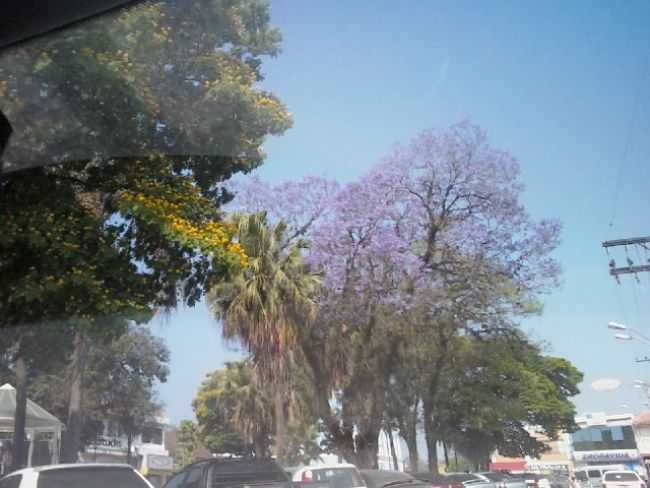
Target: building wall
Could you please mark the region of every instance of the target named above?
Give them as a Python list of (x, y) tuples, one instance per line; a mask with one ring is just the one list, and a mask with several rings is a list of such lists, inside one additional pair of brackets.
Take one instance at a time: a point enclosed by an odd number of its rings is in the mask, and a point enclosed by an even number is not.
[(634, 431), (638, 449), (643, 457), (650, 457), (650, 425), (644, 425), (642, 426), (635, 426)]
[(573, 468), (573, 461), (571, 455), (571, 446), (568, 434), (562, 433), (559, 435), (557, 440), (550, 440), (545, 436), (537, 432), (533, 431), (529, 433), (548, 446), (549, 450), (541, 455), (539, 459), (528, 456), (524, 458), (511, 458), (502, 456), (496, 453), (491, 457), (492, 469), (498, 470), (503, 469), (514, 472), (521, 471), (544, 472), (553, 471), (570, 472)]
[(571, 435), (574, 464), (576, 468), (592, 465), (599, 465), (622, 464), (631, 469), (645, 475), (645, 469), (637, 445), (633, 428), (633, 414), (622, 414), (610, 415), (600, 412), (576, 417), (576, 424), (581, 428)]
[[(150, 479), (154, 486), (159, 487), (163, 485), (167, 477), (173, 470), (173, 462), (165, 445), (166, 432), (170, 427), (168, 419), (161, 417), (157, 417), (147, 426), (149, 431), (135, 437), (132, 442), (131, 457), (131, 464)], [(123, 463), (127, 461), (128, 438), (116, 427), (115, 423), (107, 421), (104, 425), (104, 431), (95, 441), (89, 445), (81, 457), (84, 462), (108, 462)]]

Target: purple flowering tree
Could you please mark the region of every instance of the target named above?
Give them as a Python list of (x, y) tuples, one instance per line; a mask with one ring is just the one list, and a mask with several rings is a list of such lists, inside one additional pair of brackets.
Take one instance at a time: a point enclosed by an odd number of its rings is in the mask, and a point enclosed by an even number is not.
[[(232, 189), (237, 193), (234, 207), (248, 211), (266, 211), (270, 218), (287, 221), (291, 236), (310, 242), (304, 256), (309, 265), (323, 274), (320, 318), (307, 338), (301, 352), (316, 378), (322, 417), (334, 447), (348, 459), (362, 466), (376, 466), (377, 438), (382, 426), (386, 390), (404, 344), (431, 338), (436, 364), (444, 365), (444, 337), (463, 332), (481, 334), (513, 326), (519, 316), (534, 311), (537, 298), (557, 284), (559, 266), (550, 254), (558, 244), (560, 224), (553, 220), (534, 221), (522, 206), (518, 162), (510, 155), (489, 145), (484, 131), (466, 121), (442, 130), (428, 130), (391, 152), (358, 181), (342, 185), (315, 177), (273, 186), (256, 179)], [(437, 379), (435, 374), (424, 377), (430, 408), (423, 397), (426, 418), (432, 418)], [(428, 432), (432, 450), (437, 440), (432, 423)], [(330, 401), (332, 391), (339, 398), (334, 411)]]

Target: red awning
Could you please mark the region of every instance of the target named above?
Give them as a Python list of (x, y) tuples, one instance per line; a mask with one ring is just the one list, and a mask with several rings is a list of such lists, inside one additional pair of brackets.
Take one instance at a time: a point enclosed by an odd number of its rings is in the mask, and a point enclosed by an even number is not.
[(525, 470), (526, 463), (525, 459), (520, 461), (495, 462), (490, 463), (489, 467), (490, 471), (521, 471)]

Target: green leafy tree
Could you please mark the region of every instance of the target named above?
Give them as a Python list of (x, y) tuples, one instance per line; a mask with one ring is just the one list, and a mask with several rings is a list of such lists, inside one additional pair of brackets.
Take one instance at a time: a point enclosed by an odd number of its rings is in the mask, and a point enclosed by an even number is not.
[(439, 391), (442, 393), (435, 405), (437, 434), (475, 464), (475, 469), (487, 469), (490, 455), (496, 448), (503, 454), (516, 457), (531, 456), (538, 457), (546, 447), (528, 431), (531, 427), (553, 439), (560, 431), (574, 431), (575, 408), (569, 398), (578, 393), (577, 385), (582, 379), (582, 374), (566, 360), (544, 355), (520, 333), (510, 335), (484, 338), (462, 337), (456, 339), (457, 345), (453, 358), (441, 376)]
[[(130, 325), (124, 334), (114, 337), (95, 338), (88, 346), (86, 368), (81, 386), (83, 402), (80, 411), (84, 414), (80, 419), (80, 439), (79, 450), (92, 443), (101, 432), (105, 421), (111, 420), (119, 422), (128, 439), (133, 439), (152, 418), (161, 405), (156, 401), (155, 390), (157, 383), (165, 381), (168, 374), (169, 352), (162, 340), (152, 335), (147, 327)], [(30, 396), (60, 418), (65, 418), (69, 410), (69, 399), (70, 366), (75, 357), (69, 357), (62, 368), (34, 371), (33, 380), (30, 385)], [(72, 344), (75, 330), (68, 328), (68, 348), (74, 356)]]
[(227, 197), (218, 184), (235, 173), (250, 170), (263, 162), (262, 142), (268, 135), (283, 133), (291, 124), (291, 117), (276, 96), (259, 88), (262, 57), (279, 53), (280, 33), (270, 25), (268, 5), (264, 2), (211, 0), (192, 3), (192, 7), (146, 3), (4, 52), (0, 58), (0, 103), (15, 129), (5, 156), (0, 184), (0, 326), (41, 324), (62, 319), (81, 326), (74, 341), (74, 360), (70, 366), (68, 432), (63, 458), (73, 461), (79, 446), (83, 379), (92, 333), (105, 316), (144, 321), (156, 306), (172, 307), (181, 299), (192, 306), (223, 275), (246, 263), (246, 258), (218, 208)]
[(274, 425), (272, 405), (269, 399), (269, 392), (260, 388), (255, 377), (255, 371), (248, 361), (226, 363), (225, 367), (209, 374), (202, 384), (193, 402), (194, 409), (198, 423), (198, 438), (212, 452), (218, 453), (245, 454), (254, 453), (258, 456), (268, 456)]
[(181, 421), (177, 431), (176, 451), (173, 454), (175, 467), (179, 469), (193, 462), (194, 460), (194, 451), (196, 450), (198, 443), (198, 428), (196, 424), (188, 419)]
[(161, 339), (153, 336), (147, 328), (140, 326), (131, 326), (128, 331), (105, 347), (94, 347), (89, 354), (89, 364), (93, 365), (93, 374), (87, 377), (88, 384), (93, 384), (93, 392), (98, 396), (95, 400), (107, 419), (112, 419), (118, 422), (127, 438), (127, 463), (131, 463), (131, 449), (133, 440), (154, 417), (161, 407), (156, 400), (155, 387), (158, 382), (165, 382), (169, 371), (170, 352)]

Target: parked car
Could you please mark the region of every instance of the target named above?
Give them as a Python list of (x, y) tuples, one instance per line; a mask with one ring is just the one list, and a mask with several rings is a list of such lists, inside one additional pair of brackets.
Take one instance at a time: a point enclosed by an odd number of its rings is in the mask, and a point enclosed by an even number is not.
[(446, 475), (444, 474), (435, 474), (427, 472), (419, 472), (412, 475), (417, 479), (424, 481), (430, 484), (431, 488), (464, 488), (463, 482), (453, 481)]
[(590, 488), (590, 485), (588, 476), (586, 471), (584, 470), (577, 470), (575, 473), (575, 480), (576, 480), (579, 487), (580, 488)]
[(579, 479), (585, 477), (587, 478), (586, 482), (580, 481), (581, 488), (602, 488), (602, 478), (605, 472), (610, 471), (626, 471), (626, 467), (621, 464), (617, 465), (597, 465), (584, 467), (576, 470), (576, 477)]
[(287, 474), (275, 460), (268, 458), (212, 458), (189, 465), (171, 477), (165, 484), (165, 488), (229, 488), (248, 487), (258, 485), (263, 485), (269, 488), (292, 488), (292, 483)]
[(307, 484), (311, 486), (321, 484), (330, 488), (365, 488), (365, 483), (357, 467), (352, 464), (333, 464), (331, 465), (325, 465), (309, 466), (298, 469), (293, 474), (293, 481), (302, 485)]
[(552, 488), (569, 488), (570, 486), (569, 475), (562, 473), (556, 473), (549, 475), (549, 481)]
[(0, 488), (130, 488), (154, 488), (140, 473), (128, 465), (114, 464), (92, 464), (64, 464), (27, 468), (16, 471), (0, 479)]
[(551, 488), (551, 484), (548, 475), (544, 474), (527, 472), (517, 475), (517, 477), (523, 479), (526, 484), (527, 488)]
[(429, 483), (418, 479), (411, 475), (403, 472), (376, 470), (360, 470), (360, 473), (364, 481), (367, 488), (386, 488), (390, 487), (401, 488), (430, 488)]
[(496, 484), (497, 488), (528, 488), (524, 480), (520, 478), (511, 476), (507, 474), (499, 472), (483, 472), (477, 474), (483, 477), (488, 481), (490, 481)]
[(452, 483), (460, 483), (466, 488), (497, 488), (496, 484), (479, 475), (471, 473), (446, 473), (447, 479)]
[(602, 481), (602, 488), (646, 488), (646, 484), (640, 476), (636, 472), (628, 470), (622, 470), (618, 471), (608, 471), (603, 474)]

